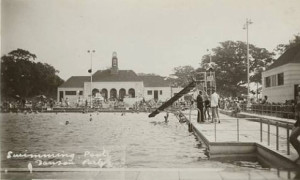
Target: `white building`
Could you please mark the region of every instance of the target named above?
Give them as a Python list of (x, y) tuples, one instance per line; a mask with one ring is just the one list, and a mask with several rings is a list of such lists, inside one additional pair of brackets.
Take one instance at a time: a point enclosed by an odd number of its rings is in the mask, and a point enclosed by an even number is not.
[(61, 101), (68, 98), (68, 102), (76, 102), (79, 100), (86, 100), (90, 101), (90, 95), (92, 90), (93, 97), (101, 96), (106, 99), (115, 98), (122, 99), (126, 96), (133, 98), (143, 98), (146, 100), (154, 99), (157, 100), (165, 101), (170, 98), (174, 94), (179, 92), (182, 88), (178, 88), (171, 87), (171, 83), (160, 76), (150, 75), (142, 76), (138, 76), (134, 71), (130, 70), (118, 70), (118, 59), (116, 53), (113, 53), (112, 62), (112, 68), (105, 70), (99, 70), (95, 72), (92, 76), (92, 84), (90, 76), (73, 76), (68, 79), (65, 83), (58, 87), (58, 92), (57, 101)]
[(293, 100), (299, 92), (300, 78), (300, 44), (289, 49), (276, 60), (266, 71), (262, 73), (262, 95), (268, 97), (268, 102), (280, 102), (284, 103), (287, 100)]

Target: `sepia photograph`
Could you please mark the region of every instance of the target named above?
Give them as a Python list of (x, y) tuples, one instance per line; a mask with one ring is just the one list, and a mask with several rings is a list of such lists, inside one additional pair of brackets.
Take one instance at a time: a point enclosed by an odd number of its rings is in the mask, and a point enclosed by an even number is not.
[(243, 180), (300, 180), (300, 0), (267, 0), (1, 0), (1, 29), (0, 136), (1, 144), (0, 169), (1, 179), (32, 180), (36, 179), (73, 180), (87, 179), (92, 180)]

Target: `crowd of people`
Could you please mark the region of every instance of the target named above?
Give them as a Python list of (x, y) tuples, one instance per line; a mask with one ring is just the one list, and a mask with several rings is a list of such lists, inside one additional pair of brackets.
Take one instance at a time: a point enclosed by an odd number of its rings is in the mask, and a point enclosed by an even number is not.
[[(25, 98), (23, 99), (5, 100), (2, 102), (0, 107), (2, 112), (16, 111), (20, 111), (27, 110), (25, 111), (41, 110), (45, 109), (49, 110), (53, 110), (54, 107), (58, 109), (62, 108), (66, 109), (71, 108), (77, 109), (76, 108), (82, 109), (83, 108), (91, 108), (90, 100), (86, 99), (80, 99), (76, 101), (71, 101), (67, 98), (63, 99), (60, 101), (56, 101), (50, 98), (41, 98), (26, 100)], [(156, 108), (163, 104), (163, 101), (153, 99), (149, 100), (141, 99), (140, 100), (136, 99), (129, 104), (120, 99), (114, 98), (107, 99), (99, 100), (97, 99), (93, 99), (92, 107), (96, 109), (129, 109), (148, 112), (152, 109)]]

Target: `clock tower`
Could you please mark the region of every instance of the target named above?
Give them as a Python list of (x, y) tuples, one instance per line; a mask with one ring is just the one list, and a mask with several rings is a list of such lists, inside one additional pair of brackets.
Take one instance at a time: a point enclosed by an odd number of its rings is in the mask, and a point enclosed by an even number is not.
[(112, 57), (112, 63), (111, 74), (118, 74), (118, 62), (117, 53), (115, 52), (113, 52)]

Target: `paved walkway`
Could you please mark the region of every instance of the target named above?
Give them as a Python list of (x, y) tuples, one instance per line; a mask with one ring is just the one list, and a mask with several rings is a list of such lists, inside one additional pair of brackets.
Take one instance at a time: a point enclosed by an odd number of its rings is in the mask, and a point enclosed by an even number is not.
[(230, 168), (226, 169), (214, 168), (198, 168), (196, 169), (115, 169), (99, 171), (88, 171), (86, 168), (85, 171), (79, 172), (36, 172), (31, 174), (28, 172), (18, 172), (3, 174), (1, 176), (2, 179), (9, 179), (12, 177), (15, 179), (61, 179), (86, 179), (121, 180), (187, 180), (196, 180), (200, 179), (211, 180), (265, 180), (272, 179), (270, 180), (284, 179), (299, 179), (300, 173), (294, 171), (292, 172), (276, 170), (262, 170), (245, 168), (245, 170)]
[[(279, 150), (276, 150), (276, 126), (270, 124), (270, 143), (268, 146), (268, 125), (263, 123), (262, 129), (263, 133), (262, 136), (264, 141), (260, 142), (260, 123), (258, 122), (250, 121), (243, 118), (237, 118), (226, 115), (220, 113), (220, 119), (221, 123), (212, 123), (207, 121), (203, 123), (197, 123), (197, 119), (196, 110), (192, 111), (192, 112), (192, 122), (197, 129), (206, 137), (208, 141), (213, 142), (255, 142), (263, 145), (284, 155), (293, 160), (295, 160), (298, 156), (295, 149), (289, 144), (290, 150), (290, 155), (287, 155), (287, 139), (288, 137), (286, 128), (279, 127)], [(183, 111), (187, 118), (189, 111)], [(290, 129), (289, 134), (292, 133)]]

